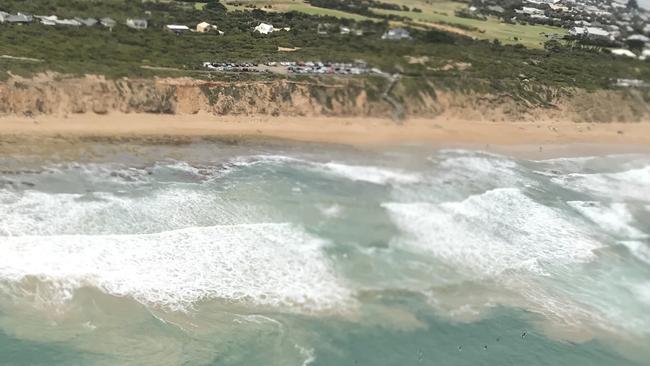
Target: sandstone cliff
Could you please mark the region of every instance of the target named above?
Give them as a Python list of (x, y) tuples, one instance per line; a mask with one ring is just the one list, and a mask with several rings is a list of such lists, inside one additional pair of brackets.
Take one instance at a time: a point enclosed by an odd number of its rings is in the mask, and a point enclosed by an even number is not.
[[(113, 112), (136, 113), (192, 114), (196, 113), (289, 116), (357, 116), (390, 117), (394, 107), (381, 96), (388, 82), (380, 78), (294, 79), (274, 79), (263, 81), (210, 81), (186, 78), (108, 80), (99, 76), (69, 77), (53, 74), (45, 74), (32, 78), (13, 77), (0, 84), (0, 115), (63, 115), (83, 113), (107, 114)], [(433, 80), (401, 79), (391, 90), (391, 96), (402, 104), (406, 117), (443, 117), (487, 121), (521, 121), (554, 120), (584, 122), (608, 122), (615, 121), (630, 122), (650, 120), (650, 90), (604, 90), (592, 92), (571, 88), (554, 88), (538, 86), (518, 85), (516, 91), (505, 88), (467, 88), (446, 86)]]

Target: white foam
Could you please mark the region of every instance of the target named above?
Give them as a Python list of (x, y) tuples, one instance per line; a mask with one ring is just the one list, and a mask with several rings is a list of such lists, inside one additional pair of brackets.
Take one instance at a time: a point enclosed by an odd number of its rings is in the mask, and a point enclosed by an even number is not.
[(517, 165), (513, 160), (497, 159), (493, 157), (481, 157), (463, 156), (459, 157), (449, 158), (442, 161), (440, 165), (446, 168), (462, 168), (476, 172), (493, 173), (496, 171), (504, 171), (511, 172)]
[(299, 352), (302, 357), (304, 357), (304, 362), (303, 360), (302, 366), (306, 366), (310, 365), (316, 360), (314, 348), (309, 348), (303, 347), (297, 344), (294, 344), (295, 347)]
[(245, 167), (268, 163), (295, 164), (309, 164), (310, 162), (306, 160), (296, 158), (289, 156), (281, 155), (263, 154), (259, 154), (261, 155), (243, 156), (237, 157), (229, 161), (229, 165), (240, 167)]
[(319, 205), (317, 206), (322, 215), (329, 218), (335, 218), (340, 217), (341, 213), (342, 213), (343, 209), (340, 205), (336, 204), (333, 204), (329, 205)]
[(542, 163), (548, 163), (552, 164), (563, 163), (583, 163), (596, 159), (596, 157), (594, 156), (584, 156), (580, 157), (566, 157), (554, 158), (539, 160), (532, 160), (533, 162)]
[(309, 310), (319, 310), (343, 306), (349, 302), (350, 294), (335, 274), (322, 250), (322, 241), (289, 224), (256, 224), (192, 228), (146, 235), (42, 236), (0, 237), (0, 278), (6, 281), (21, 281), (30, 276), (58, 284), (68, 292), (82, 286), (93, 286), (115, 296), (130, 296), (143, 303), (181, 310), (200, 300), (213, 298), (232, 301)]
[[(232, 202), (211, 192), (180, 185), (168, 185), (162, 188), (148, 191), (144, 196), (135, 194), (129, 196), (104, 193), (95, 193), (91, 195), (71, 194), (54, 194), (35, 191), (18, 192), (0, 189), (0, 235), (37, 235), (149, 233), (195, 226), (206, 226), (214, 224), (228, 224), (257, 222), (264, 219), (264, 209), (245, 202)], [(257, 217), (247, 217), (253, 215)]]
[(440, 161), (436, 169), (436, 174), (440, 169), (440, 178), (445, 182), (457, 182), (458, 185), (479, 185), (483, 190), (487, 186), (493, 185), (492, 187), (520, 186), (527, 184), (535, 184), (535, 182), (522, 175), (517, 163), (513, 160), (497, 155), (474, 154), (466, 156), (452, 156)]
[(385, 205), (394, 221), (407, 235), (399, 243), (408, 247), (423, 250), (452, 265), (470, 270), (479, 275), (496, 275), (511, 269), (543, 273), (545, 265), (564, 265), (591, 260), (594, 256), (593, 251), (601, 245), (589, 237), (587, 232), (556, 210), (537, 203), (517, 189), (505, 188), (492, 190), (479, 195), (472, 196), (461, 202), (450, 202), (441, 204), (419, 203), (390, 203)]
[(642, 168), (613, 173), (586, 174), (578, 173), (569, 174), (561, 177), (552, 178), (553, 182), (560, 184), (579, 191), (597, 194), (610, 198), (631, 199), (646, 201), (650, 201), (650, 166), (646, 166)]
[(628, 248), (632, 255), (633, 255), (640, 260), (646, 263), (650, 264), (650, 246), (640, 241), (635, 241), (627, 240), (618, 242)]
[(437, 152), (442, 155), (452, 155), (475, 156), (479, 156), (490, 157), (500, 159), (507, 159), (507, 156), (499, 154), (486, 151), (478, 150), (454, 149), (441, 149)]
[(278, 164), (301, 165), (319, 172), (328, 174), (354, 181), (372, 183), (380, 185), (395, 184), (410, 184), (419, 182), (422, 178), (419, 174), (407, 172), (402, 170), (375, 166), (353, 165), (336, 162), (321, 163), (282, 155), (252, 155), (254, 156), (239, 157), (231, 161), (230, 165), (241, 167), (245, 167), (263, 164)]
[(419, 174), (411, 173), (395, 169), (383, 168), (372, 166), (350, 165), (340, 163), (331, 162), (327, 163), (316, 165), (321, 168), (325, 172), (340, 177), (356, 181), (372, 183), (380, 185), (393, 184), (411, 184), (419, 182), (421, 178)]
[(568, 201), (567, 204), (575, 209), (587, 218), (599, 226), (600, 228), (613, 235), (625, 238), (634, 239), (639, 239), (647, 237), (647, 235), (631, 225), (634, 223), (634, 218), (625, 203), (613, 203), (607, 206), (595, 201)]

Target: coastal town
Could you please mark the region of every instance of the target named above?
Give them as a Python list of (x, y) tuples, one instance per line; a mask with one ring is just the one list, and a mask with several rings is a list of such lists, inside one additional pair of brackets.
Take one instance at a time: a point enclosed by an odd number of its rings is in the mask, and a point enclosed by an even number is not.
[(635, 0), (526, 0), (513, 2), (496, 0), (473, 0), (467, 11), (468, 16), (496, 16), (507, 22), (516, 22), (530, 24), (549, 25), (569, 29), (568, 34), (562, 38), (576, 41), (585, 44), (607, 47), (613, 54), (633, 58), (650, 59), (650, 13), (638, 7)]
[[(474, 0), (467, 4), (467, 8), (457, 12), (458, 16), (476, 19), (498, 18), (504, 23), (509, 23), (552, 26), (566, 31), (545, 35), (551, 41), (565, 41), (601, 47), (606, 52), (618, 56), (650, 60), (650, 12), (639, 8), (635, 0), (506, 0)], [(19, 12), (13, 13), (0, 10), (0, 23), (15, 25), (41, 24), (46, 26), (77, 27), (102, 27), (111, 30), (119, 25), (138, 30), (147, 30), (150, 26), (146, 13), (143, 17), (134, 17), (118, 21), (110, 17), (82, 17), (64, 18), (55, 14), (45, 15), (36, 15)], [(224, 35), (228, 30), (206, 21), (195, 24), (165, 24), (161, 30), (180, 35), (190, 32)], [(320, 36), (331, 34), (358, 36), (364, 35), (364, 30), (360, 27), (324, 23), (317, 24), (315, 31)], [(409, 24), (398, 26), (388, 27), (379, 38), (383, 40), (402, 41), (410, 41)], [(291, 27), (261, 22), (249, 30), (263, 36), (279, 32), (291, 32)], [(389, 5), (371, 1), (371, 5), (380, 7)], [(296, 68), (294, 72), (300, 73), (304, 69)], [(213, 66), (217, 69), (227, 69), (227, 67)], [(419, 8), (409, 10), (421, 12)]]

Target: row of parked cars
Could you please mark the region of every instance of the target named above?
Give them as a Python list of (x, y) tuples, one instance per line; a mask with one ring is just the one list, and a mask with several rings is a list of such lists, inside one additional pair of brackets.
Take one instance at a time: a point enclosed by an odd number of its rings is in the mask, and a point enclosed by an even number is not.
[(203, 67), (209, 70), (218, 71), (246, 72), (258, 72), (262, 71), (258, 68), (258, 63), (233, 63), (211, 62), (204, 62)]
[(340, 63), (318, 62), (309, 61), (303, 62), (300, 61), (296, 62), (291, 61), (289, 62), (278, 62), (280, 63), (270, 62), (266, 64), (269, 66), (281, 66), (286, 67), (289, 73), (308, 74), (330, 74), (353, 75), (358, 75), (370, 73), (372, 70), (368, 68), (367, 64), (362, 62), (354, 63)]
[(278, 67), (289, 73), (302, 74), (326, 74), (349, 75), (359, 75), (371, 73), (382, 73), (377, 69), (370, 69), (365, 62), (347, 63), (313, 62), (309, 61), (304, 62), (300, 61), (287, 61), (285, 62), (268, 62), (261, 66), (256, 63), (240, 63), (218, 62), (204, 62), (203, 67), (209, 70), (216, 71), (245, 72), (265, 72), (278, 71)]

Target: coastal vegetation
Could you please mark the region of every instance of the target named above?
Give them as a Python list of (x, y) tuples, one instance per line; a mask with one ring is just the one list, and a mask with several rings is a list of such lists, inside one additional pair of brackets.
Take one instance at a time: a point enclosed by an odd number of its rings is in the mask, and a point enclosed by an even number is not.
[[(615, 78), (650, 79), (650, 64), (606, 54), (596, 47), (586, 47), (563, 41), (547, 41), (544, 48), (530, 48), (520, 44), (505, 44), (498, 39), (478, 40), (455, 33), (424, 27), (410, 27), (412, 40), (396, 41), (382, 40), (381, 35), (392, 26), (388, 20), (339, 18), (335, 16), (310, 14), (298, 11), (278, 11), (256, 8), (235, 10), (214, 0), (200, 3), (172, 1), (163, 2), (127, 0), (88, 1), (84, 0), (61, 0), (29, 1), (7, 0), (2, 5), (4, 11), (46, 15), (55, 14), (61, 17), (112, 17), (120, 24), (110, 31), (101, 27), (54, 27), (35, 23), (27, 25), (0, 24), (0, 54), (24, 59), (0, 58), (0, 78), (6, 78), (11, 74), (28, 75), (49, 70), (72, 75), (101, 74), (111, 78), (185, 75), (199, 78), (264, 79), (290, 76), (261, 74), (256, 75), (208, 73), (201, 67), (204, 61), (238, 62), (255, 62), (317, 60), (347, 62), (361, 59), (386, 72), (402, 74), (404, 81), (412, 77), (415, 81), (401, 83), (417, 87), (417, 80), (435, 80), (437, 84), (476, 89), (510, 87), (523, 89), (529, 84), (563, 87), (578, 87), (591, 90), (609, 88)], [(186, 33), (180, 36), (163, 30), (164, 24), (186, 24), (192, 27), (203, 20), (216, 25), (223, 33)], [(291, 30), (264, 35), (253, 33), (252, 29), (261, 21)], [(134, 30), (122, 25), (130, 17), (144, 17), (150, 22), (147, 30)], [(363, 30), (363, 35), (355, 36), (338, 32), (339, 26)], [(429, 13), (430, 8), (422, 6), (422, 12), (413, 11), (414, 6), (410, 2), (409, 11), (398, 12), (417, 15)], [(334, 30), (322, 35), (317, 31), (320, 24), (332, 25)], [(285, 53), (281, 48), (295, 50)]]

